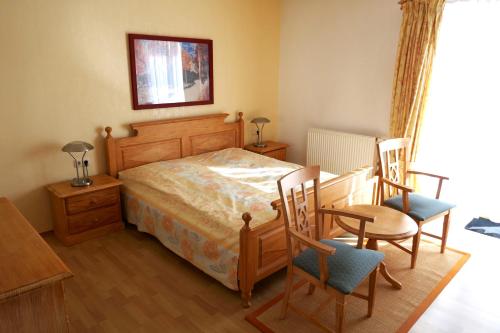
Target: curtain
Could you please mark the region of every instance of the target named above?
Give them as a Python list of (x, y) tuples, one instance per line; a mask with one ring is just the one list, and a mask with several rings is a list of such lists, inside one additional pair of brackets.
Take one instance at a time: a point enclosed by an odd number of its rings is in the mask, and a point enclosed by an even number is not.
[[(459, 215), (462, 222), (469, 222), (472, 217), (486, 217), (496, 222), (500, 222), (500, 209), (498, 201), (500, 154), (496, 153), (500, 137), (498, 126), (500, 106), (499, 92), (500, 82), (500, 43), (497, 42), (500, 35), (500, 1), (481, 0), (467, 1), (453, 1), (448, 0), (441, 24), (426, 112), (419, 142), (418, 167), (423, 170), (431, 170), (450, 177), (450, 181), (443, 187), (442, 196), (444, 200), (457, 204), (455, 216)], [(434, 192), (436, 184), (421, 177), (419, 181), (422, 191)]]
[(411, 137), (412, 140), (410, 154), (411, 161), (415, 161), (418, 147), (418, 143), (421, 126), (423, 120), (426, 100), (428, 92), (433, 60), (435, 52), (439, 27), (444, 7), (445, 0), (404, 0), (400, 2), (403, 13), (394, 79), (392, 98), (390, 133), (392, 137)]

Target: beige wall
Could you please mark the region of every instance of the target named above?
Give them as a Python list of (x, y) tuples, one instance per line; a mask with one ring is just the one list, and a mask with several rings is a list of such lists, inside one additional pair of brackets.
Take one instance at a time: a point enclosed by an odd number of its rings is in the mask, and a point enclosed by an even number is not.
[[(232, 120), (236, 111), (244, 111), (247, 119), (257, 115), (268, 116), (273, 122), (266, 130), (266, 138), (274, 138), (277, 126), (278, 96), (279, 29), (280, 4), (278, 0), (153, 0), (149, 1), (135, 0), (49, 0), (0, 0), (0, 121), (1, 127), (0, 154), (0, 196), (8, 196), (40, 232), (51, 228), (51, 217), (48, 195), (43, 187), (49, 183), (71, 178), (74, 172), (70, 158), (60, 151), (61, 146), (72, 139), (90, 141), (97, 148), (90, 154), (91, 174), (105, 172), (105, 161), (102, 134), (103, 126), (113, 126), (115, 137), (127, 134), (126, 124), (138, 121), (221, 112), (230, 113)], [(128, 32), (214, 39), (215, 104), (206, 106), (136, 111), (131, 110), (131, 104), (126, 37)], [(249, 138), (252, 127), (247, 124), (247, 142)]]
[(280, 107), (279, 138), (292, 145), (289, 151), (289, 157), (293, 162), (304, 163), (306, 155), (306, 135), (308, 127), (320, 127), (371, 135), (384, 135), (388, 134), (392, 82), (401, 14), (397, 0), (283, 0), (281, 24), (280, 93), (279, 99)]

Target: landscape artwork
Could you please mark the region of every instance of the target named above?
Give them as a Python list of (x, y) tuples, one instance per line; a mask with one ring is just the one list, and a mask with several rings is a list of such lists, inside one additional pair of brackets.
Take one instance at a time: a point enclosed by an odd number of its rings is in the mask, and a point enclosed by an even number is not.
[(207, 40), (130, 34), (129, 40), (133, 105), (134, 109), (158, 108), (180, 106), (207, 104), (213, 104), (212, 40)]

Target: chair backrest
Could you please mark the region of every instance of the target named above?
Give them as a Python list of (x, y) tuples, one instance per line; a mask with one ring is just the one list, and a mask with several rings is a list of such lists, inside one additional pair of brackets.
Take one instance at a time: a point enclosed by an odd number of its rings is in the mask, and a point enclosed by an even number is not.
[[(385, 178), (392, 182), (397, 183), (402, 185), (406, 185), (407, 174), (409, 159), (410, 138), (393, 138), (395, 139), (390, 139), (377, 143), (377, 149), (379, 161), (379, 167), (378, 171), (380, 179)], [(399, 194), (397, 189), (389, 186), (385, 186), (381, 182), (380, 187), (381, 192), (389, 197)]]
[[(293, 228), (298, 232), (308, 237), (316, 240), (320, 240), (320, 233), (318, 220), (319, 218), (318, 210), (320, 206), (319, 186), (320, 166), (310, 166), (292, 172), (284, 176), (278, 180), (278, 188), (283, 209), (285, 224), (286, 228)], [(314, 200), (313, 207), (309, 207), (307, 192), (306, 187), (306, 183), (311, 181), (313, 182)], [(311, 212), (314, 212), (314, 225), (310, 218)], [(287, 232), (287, 243), (291, 244), (290, 237)], [(289, 193), (291, 198), (289, 205)]]

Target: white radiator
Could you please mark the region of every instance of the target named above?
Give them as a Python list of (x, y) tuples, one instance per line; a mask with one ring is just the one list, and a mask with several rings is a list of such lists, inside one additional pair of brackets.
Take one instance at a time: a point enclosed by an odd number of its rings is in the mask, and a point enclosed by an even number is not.
[(361, 135), (338, 132), (330, 130), (312, 128), (308, 130), (307, 149), (307, 165), (320, 165), (322, 171), (325, 171), (339, 175), (346, 173), (354, 169), (366, 166), (374, 166), (375, 160), (377, 138)]

